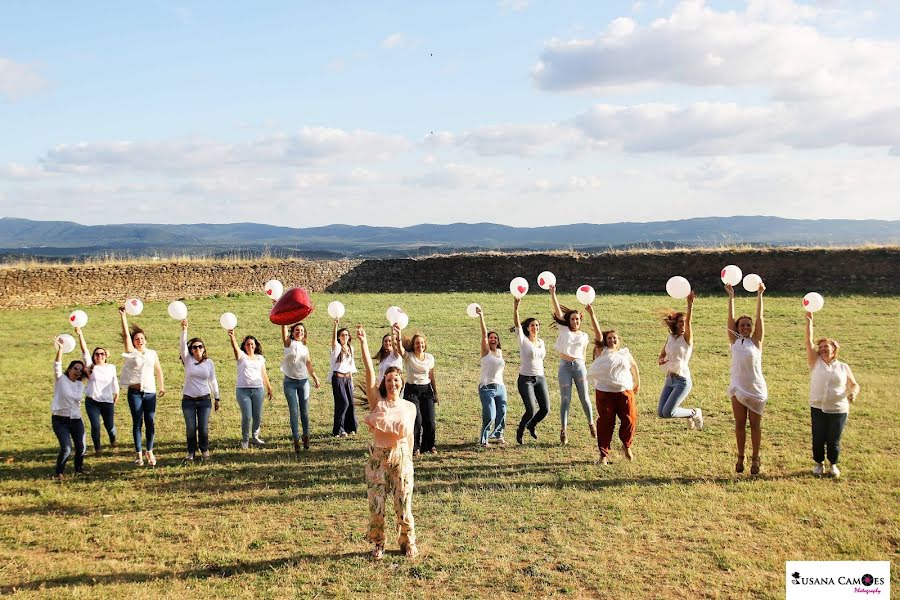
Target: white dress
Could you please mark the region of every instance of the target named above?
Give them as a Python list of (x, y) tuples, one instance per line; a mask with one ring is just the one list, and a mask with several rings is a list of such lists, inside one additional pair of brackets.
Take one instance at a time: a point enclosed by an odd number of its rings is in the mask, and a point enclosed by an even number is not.
[(762, 373), (761, 349), (749, 338), (739, 337), (730, 347), (732, 358), (730, 384), (727, 393), (729, 397), (734, 397), (742, 404), (755, 413), (762, 415), (767, 401), (767, 385)]

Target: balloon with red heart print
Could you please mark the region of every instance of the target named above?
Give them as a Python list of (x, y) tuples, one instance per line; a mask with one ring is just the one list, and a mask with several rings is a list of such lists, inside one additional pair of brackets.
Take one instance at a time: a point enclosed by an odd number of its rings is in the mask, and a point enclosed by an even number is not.
[(88, 321), (88, 316), (84, 311), (80, 310), (76, 310), (71, 313), (69, 319), (70, 322), (73, 327), (83, 328), (87, 323)]
[(542, 289), (548, 290), (551, 286), (556, 285), (556, 279), (555, 274), (549, 271), (542, 271), (538, 276), (537, 281), (539, 285)]
[(128, 315), (133, 316), (140, 315), (143, 309), (143, 304), (141, 300), (136, 298), (131, 298), (125, 301), (125, 311)]
[(279, 325), (289, 325), (301, 321), (313, 312), (314, 308), (311, 298), (305, 289), (299, 287), (292, 288), (284, 292), (272, 308), (270, 312), (269, 318), (272, 323)]
[(720, 277), (724, 284), (734, 286), (738, 285), (742, 280), (743, 273), (740, 268), (735, 265), (728, 265), (721, 270)]
[(283, 285), (280, 281), (276, 279), (268, 280), (264, 285), (264, 290), (265, 294), (275, 301), (279, 300), (283, 294), (284, 289)]
[(811, 313), (816, 312), (822, 309), (824, 305), (824, 299), (822, 295), (816, 292), (810, 292), (803, 297), (802, 304), (806, 311)]
[(586, 306), (590, 304), (594, 301), (596, 294), (594, 289), (589, 285), (581, 285), (576, 291), (576, 297), (580, 303)]
[(527, 280), (522, 277), (517, 277), (512, 279), (509, 286), (510, 292), (515, 298), (520, 299), (526, 295), (529, 289)]

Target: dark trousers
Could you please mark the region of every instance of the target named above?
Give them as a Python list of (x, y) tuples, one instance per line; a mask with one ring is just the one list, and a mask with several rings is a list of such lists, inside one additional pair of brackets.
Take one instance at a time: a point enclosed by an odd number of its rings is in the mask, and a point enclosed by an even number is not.
[(406, 400), (412, 402), (416, 407), (416, 418), (413, 435), (414, 439), (414, 451), (419, 450), (429, 451), (436, 446), (436, 423), (435, 396), (431, 384), (420, 385), (407, 383), (404, 389), (404, 396)]
[(198, 436), (200, 452), (206, 452), (209, 447), (209, 419), (212, 406), (210, 395), (198, 397), (183, 396), (182, 407), (186, 428), (187, 450), (188, 454), (194, 455), (198, 448)]
[(147, 450), (152, 451), (154, 446), (155, 434), (155, 415), (157, 403), (157, 397), (156, 393), (147, 393), (129, 388), (127, 392), (127, 397), (132, 418), (134, 443), (136, 452), (141, 452), (142, 448), (142, 425), (146, 425)]
[(52, 415), (52, 428), (59, 441), (60, 447), (56, 463), (55, 473), (59, 475), (63, 474), (66, 462), (72, 454), (74, 445), (74, 464), (76, 473), (81, 473), (83, 469), (84, 452), (85, 448), (84, 439), (85, 429), (81, 418), (71, 418)]
[(610, 454), (610, 448), (615, 428), (616, 416), (620, 419), (619, 436), (624, 448), (630, 448), (635, 434), (637, 415), (636, 405), (633, 390), (628, 390), (621, 392), (605, 392), (596, 390), (595, 394), (598, 413), (597, 424), (597, 441), (601, 456), (605, 457)]
[(841, 438), (849, 413), (824, 413), (821, 409), (811, 407), (812, 451), (814, 462), (823, 463), (827, 454), (828, 461), (832, 464), (837, 464), (839, 459)]
[(545, 378), (541, 376), (527, 376), (519, 374), (517, 382), (517, 387), (524, 404), (525, 412), (520, 421), (517, 432), (520, 437), (526, 428), (533, 432), (538, 423), (549, 414), (549, 393)]
[(356, 433), (358, 425), (353, 404), (353, 385), (351, 377), (340, 377), (333, 373), (331, 382), (334, 401), (333, 435), (337, 436), (343, 433)]
[(111, 444), (115, 443), (116, 439), (116, 428), (114, 422), (114, 418), (115, 404), (111, 402), (98, 402), (90, 398), (85, 398), (85, 407), (90, 423), (91, 435), (94, 448), (98, 452), (101, 448), (101, 417), (105, 428), (108, 434)]

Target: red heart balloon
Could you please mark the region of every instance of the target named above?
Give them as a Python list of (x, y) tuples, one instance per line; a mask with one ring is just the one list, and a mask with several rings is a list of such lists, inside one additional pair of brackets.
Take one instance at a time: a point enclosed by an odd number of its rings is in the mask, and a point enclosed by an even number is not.
[(272, 308), (270, 312), (269, 318), (272, 323), (279, 325), (290, 325), (304, 319), (313, 312), (314, 307), (309, 295), (305, 289), (297, 287), (287, 290), (275, 304)]
[(70, 321), (74, 322), (76, 317), (73, 315), (71, 316), (70, 317)]
[(721, 277), (725, 277), (726, 271), (724, 268), (721, 272)]
[(137, 306), (138, 301), (136, 299), (132, 299), (131, 303), (133, 306)]
[(545, 282), (544, 279), (545, 278), (540, 278), (539, 281), (539, 285), (543, 286)]
[(588, 292), (589, 290), (589, 286), (583, 286), (579, 289), (584, 292)]
[(809, 304), (809, 300), (805, 299), (803, 299), (803, 304), (804, 306), (808, 306)]
[(517, 288), (519, 292), (524, 294), (526, 292), (526, 288), (523, 286), (518, 286)]
[(268, 295), (271, 295), (272, 294), (272, 290), (270, 289), (268, 289), (264, 292)]

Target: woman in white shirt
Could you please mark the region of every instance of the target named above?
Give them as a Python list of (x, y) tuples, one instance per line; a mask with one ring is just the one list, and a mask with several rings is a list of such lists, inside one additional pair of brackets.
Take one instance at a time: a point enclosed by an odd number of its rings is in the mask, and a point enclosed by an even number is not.
[(101, 440), (101, 417), (109, 437), (111, 449), (116, 447), (116, 428), (114, 422), (114, 410), (119, 394), (119, 386), (116, 366), (107, 362), (108, 354), (106, 348), (98, 347), (90, 355), (81, 328), (76, 327), (75, 331), (79, 340), (88, 377), (85, 401), (85, 409), (89, 418), (91, 433), (95, 454), (99, 455), (102, 451)]
[(249, 446), (251, 433), (254, 444), (261, 447), (266, 443), (260, 438), (260, 430), (263, 410), (264, 388), (270, 402), (274, 396), (266, 368), (266, 363), (261, 344), (254, 336), (247, 334), (239, 346), (236, 341), (234, 329), (227, 331), (237, 365), (236, 397), (241, 413), (241, 428), (242, 436), (241, 447), (246, 450)]
[(309, 404), (310, 392), (309, 379), (311, 378), (317, 390), (320, 386), (319, 379), (315, 373), (309, 351), (306, 345), (307, 333), (304, 323), (295, 323), (289, 327), (281, 326), (284, 351), (281, 370), (284, 375), (283, 390), (288, 405), (290, 424), (295, 452), (299, 453), (301, 446), (300, 424), (302, 427), (302, 445), (304, 449), (309, 449), (310, 432), (309, 427)]
[(399, 326), (394, 323), (390, 333), (384, 335), (382, 339), (382, 344), (379, 350), (372, 358), (378, 361), (378, 378), (377, 383), (380, 384), (387, 369), (393, 367), (397, 367), (402, 374), (403, 362), (403, 358), (397, 349), (401, 346), (401, 339)]
[[(121, 321), (121, 333), (125, 351), (122, 355), (124, 359), (120, 379), (120, 385), (127, 388), (127, 397), (132, 418), (134, 444), (136, 455), (134, 463), (139, 466), (143, 466), (145, 457), (150, 466), (155, 466), (157, 461), (153, 451), (155, 438), (155, 417), (158, 397), (164, 397), (165, 389), (163, 374), (157, 353), (146, 346), (146, 336), (143, 330), (135, 325), (129, 329), (124, 306), (119, 306)], [(146, 425), (146, 450), (142, 453), (142, 425)]]
[(182, 409), (185, 421), (187, 444), (187, 454), (184, 461), (193, 461), (199, 448), (203, 460), (210, 459), (209, 444), (209, 419), (211, 410), (219, 411), (220, 395), (214, 363), (208, 356), (202, 339), (196, 337), (188, 340), (188, 322), (185, 318), (181, 323), (182, 329), (180, 344), (180, 355), (185, 371), (185, 379), (183, 388)]
[(811, 371), (810, 398), (812, 445), (813, 460), (816, 464), (812, 470), (815, 475), (825, 475), (824, 463), (826, 452), (830, 467), (827, 473), (836, 478), (840, 476), (838, 465), (841, 437), (848, 417), (850, 405), (859, 395), (860, 387), (847, 364), (837, 360), (837, 354), (840, 346), (836, 340), (829, 338), (815, 340), (814, 333), (813, 312), (807, 312), (806, 337), (806, 351), (808, 363)]
[(494, 331), (488, 331), (482, 309), (479, 306), (476, 310), (480, 318), (481, 334), (481, 371), (478, 389), (479, 396), (482, 406), (482, 426), (480, 438), (481, 447), (488, 447), (490, 439), (499, 444), (505, 444), (504, 433), (507, 410), (507, 395), (503, 378), (505, 363), (498, 333)]
[(690, 429), (703, 429), (703, 416), (700, 408), (688, 409), (680, 407), (692, 389), (692, 382), (689, 366), (693, 348), (692, 329), (692, 308), (695, 296), (692, 290), (687, 297), (687, 312), (669, 312), (663, 317), (663, 321), (669, 329), (669, 336), (658, 357), (658, 364), (667, 373), (658, 404), (657, 414), (661, 418), (686, 418)]
[(576, 388), (584, 413), (587, 419), (591, 436), (596, 438), (596, 428), (594, 422), (592, 406), (587, 394), (587, 374), (585, 364), (585, 354), (589, 341), (589, 336), (581, 330), (582, 316), (579, 311), (560, 305), (556, 295), (556, 286), (552, 284), (549, 288), (553, 318), (559, 331), (555, 346), (559, 356), (558, 377), (561, 399), (560, 417), (561, 421), (560, 442), (563, 446), (568, 442), (567, 432), (568, 414), (571, 401), (573, 383)]
[(353, 374), (357, 372), (352, 346), (350, 342), (350, 334), (347, 328), (338, 328), (340, 319), (334, 319), (331, 351), (330, 352), (330, 377), (334, 401), (333, 436), (338, 437), (345, 437), (356, 434), (358, 425), (353, 404)]
[(532, 316), (520, 322), (519, 311), (520, 298), (514, 298), (514, 329), (516, 333), (520, 351), (520, 363), (517, 387), (524, 404), (525, 411), (517, 428), (516, 440), (519, 445), (523, 443), (524, 430), (528, 430), (532, 438), (537, 439), (536, 427), (549, 413), (549, 393), (544, 375), (544, 366), (543, 362), (546, 352), (543, 340), (539, 336), (540, 322)]
[(407, 379), (404, 389), (404, 398), (416, 406), (416, 419), (413, 432), (413, 455), (418, 456), (422, 451), (436, 453), (436, 407), (439, 403), (435, 375), (435, 358), (427, 352), (427, 341), (424, 335), (417, 333), (408, 342), (399, 345), (400, 354), (404, 357)]
[(735, 320), (734, 301), (734, 289), (729, 285), (724, 286), (729, 297), (728, 306), (727, 331), (732, 359), (730, 384), (727, 393), (731, 400), (735, 423), (735, 431), (737, 450), (736, 472), (740, 473), (744, 471), (744, 458), (747, 420), (750, 424), (752, 452), (750, 473), (756, 476), (760, 471), (761, 420), (767, 398), (767, 385), (762, 373), (761, 362), (764, 335), (763, 296), (766, 287), (761, 281), (757, 293), (756, 325), (750, 316), (744, 315)]
[(633, 460), (632, 445), (635, 433), (637, 420), (636, 397), (640, 389), (640, 374), (638, 366), (629, 350), (621, 345), (621, 339), (615, 330), (602, 331), (591, 305), (587, 309), (595, 332), (601, 332), (600, 339), (595, 340), (594, 359), (590, 369), (590, 376), (594, 383), (598, 414), (597, 425), (597, 439), (601, 464), (608, 464), (612, 439), (615, 429), (615, 422), (617, 416), (620, 422), (619, 435), (626, 459)]
[(81, 403), (85, 388), (84, 380), (87, 376), (84, 363), (79, 360), (72, 360), (64, 373), (61, 366), (62, 354), (62, 343), (58, 338), (54, 341), (56, 352), (54, 367), (54, 392), (51, 408), (51, 421), (53, 430), (61, 446), (56, 460), (55, 479), (62, 480), (66, 462), (74, 450), (75, 474), (83, 474), (84, 444), (84, 427), (81, 415)]

